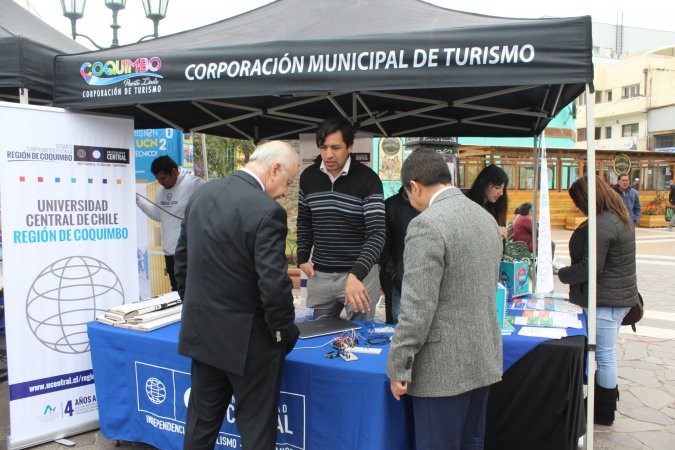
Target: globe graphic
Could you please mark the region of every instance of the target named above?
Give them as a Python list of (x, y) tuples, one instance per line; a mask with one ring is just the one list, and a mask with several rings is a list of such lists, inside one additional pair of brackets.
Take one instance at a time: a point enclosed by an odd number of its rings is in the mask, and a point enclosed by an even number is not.
[(145, 390), (146, 394), (151, 402), (157, 405), (161, 404), (166, 398), (166, 390), (165, 386), (159, 379), (152, 377), (147, 380), (145, 384)]
[(37, 340), (47, 347), (60, 353), (73, 354), (85, 353), (89, 351), (89, 343), (86, 324), (94, 320), (97, 315), (104, 314), (109, 307), (124, 304), (124, 294), (122, 285), (117, 275), (108, 265), (97, 259), (85, 256), (70, 256), (56, 261), (44, 268), (32, 283), (27, 296), (26, 307), (26, 315), (29, 327)]

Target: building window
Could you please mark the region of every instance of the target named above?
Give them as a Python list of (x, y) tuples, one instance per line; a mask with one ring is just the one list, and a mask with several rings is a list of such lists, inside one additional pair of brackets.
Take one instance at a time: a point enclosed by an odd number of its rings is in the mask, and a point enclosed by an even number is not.
[(663, 134), (661, 135), (654, 135), (654, 149), (669, 148), (675, 148), (675, 134)]
[(606, 127), (605, 128), (605, 138), (607, 139), (611, 139), (612, 135), (612, 127), (610, 126)]
[(601, 135), (602, 129), (601, 127), (595, 127), (595, 140), (599, 140), (603, 137)]
[(581, 142), (582, 141), (586, 141), (586, 128), (579, 128), (577, 131), (577, 141)]
[(635, 85), (625, 86), (621, 89), (623, 93), (622, 98), (629, 98), (639, 96), (639, 89), (640, 85), (638, 84), (633, 84)]
[(637, 123), (631, 123), (633, 124), (628, 124), (622, 125), (622, 137), (627, 137), (638, 136), (639, 130), (639, 124)]
[(606, 94), (606, 100), (607, 102), (611, 102), (612, 100), (612, 90), (608, 90)]
[(586, 103), (586, 99), (585, 94), (586, 96), (585, 92), (581, 94), (580, 95), (578, 98), (578, 105), (581, 106), (585, 105)]
[(602, 103), (602, 91), (599, 90), (595, 92), (595, 103)]

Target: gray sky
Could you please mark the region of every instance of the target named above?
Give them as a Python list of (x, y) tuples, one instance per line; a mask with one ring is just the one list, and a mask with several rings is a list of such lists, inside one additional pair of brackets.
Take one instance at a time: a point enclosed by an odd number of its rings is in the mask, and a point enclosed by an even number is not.
[[(611, 0), (561, 0), (554, 2), (538, 0), (489, 0), (466, 2), (455, 0), (428, 0), (440, 6), (482, 14), (510, 17), (534, 18), (546, 16), (558, 17), (592, 15), (593, 21), (614, 24), (623, 12), (623, 25), (630, 26), (675, 31), (672, 4), (666, 0)], [(159, 23), (160, 36), (201, 26), (239, 14), (271, 2), (271, 0), (170, 0), (166, 18)], [(78, 21), (78, 32), (87, 35), (103, 46), (109, 46), (111, 42), (111, 11), (104, 6), (104, 0), (88, 0), (83, 18)], [(126, 8), (119, 12), (118, 23), (121, 27), (118, 33), (121, 45), (135, 42), (141, 37), (152, 33), (152, 22), (146, 18), (140, 0), (128, 0)], [(59, 0), (14, 0), (23, 5), (29, 4), (31, 10), (47, 23), (65, 34), (70, 35), (70, 21), (63, 17)], [(78, 38), (78, 42), (93, 49), (86, 39)], [(334, 0), (336, 2), (356, 0)]]

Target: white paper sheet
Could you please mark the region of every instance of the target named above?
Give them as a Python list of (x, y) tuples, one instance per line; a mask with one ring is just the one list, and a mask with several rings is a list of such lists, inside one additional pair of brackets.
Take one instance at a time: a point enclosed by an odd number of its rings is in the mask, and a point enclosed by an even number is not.
[(519, 330), (518, 335), (522, 336), (535, 337), (540, 337), (554, 339), (560, 339), (563, 337), (567, 337), (567, 333), (566, 329), (559, 328), (539, 327), (523, 327)]

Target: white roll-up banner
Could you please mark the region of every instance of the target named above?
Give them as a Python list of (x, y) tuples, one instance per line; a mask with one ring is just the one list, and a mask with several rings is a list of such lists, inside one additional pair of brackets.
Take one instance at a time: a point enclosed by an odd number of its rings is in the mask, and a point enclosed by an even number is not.
[(96, 428), (98, 424), (98, 414), (86, 324), (112, 306), (136, 300), (138, 296), (138, 280), (136, 259), (136, 225), (133, 138), (133, 121), (129, 119), (71, 113), (61, 109), (0, 103), (0, 122), (4, 131), (0, 146), (0, 174), (2, 207), (4, 290), (8, 360), (10, 424), (9, 449), (22, 448)]

